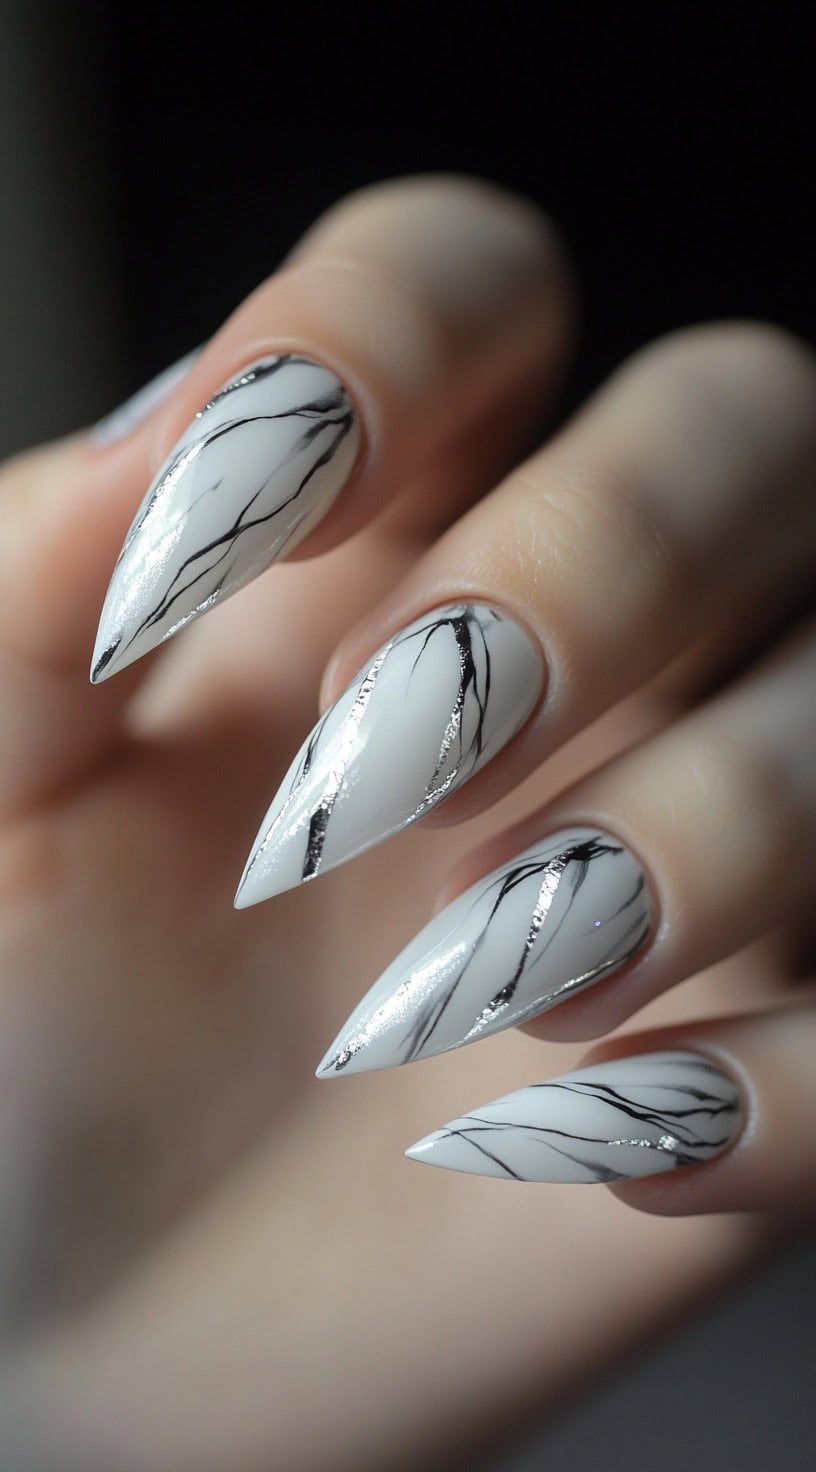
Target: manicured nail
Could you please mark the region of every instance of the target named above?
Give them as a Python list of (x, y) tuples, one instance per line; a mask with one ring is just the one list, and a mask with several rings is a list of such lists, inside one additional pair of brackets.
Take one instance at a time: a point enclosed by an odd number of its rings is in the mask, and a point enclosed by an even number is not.
[(99, 448), (104, 448), (124, 438), (142, 424), (161, 403), (166, 400), (186, 375), (201, 350), (197, 348), (163, 370), (129, 398), (99, 421), (89, 431), (91, 439)]
[(95, 683), (133, 662), (217, 603), (248, 583), (293, 547), (317, 524), (348, 480), (359, 450), (360, 430), (345, 388), (326, 367), (290, 354), (261, 359), (225, 385), (196, 415), (154, 480), (126, 537), (103, 607), (90, 676)]
[(683, 1052), (663, 1052), (618, 1059), (588, 1067), (509, 1094), (455, 1120), (416, 1143), (406, 1153), (410, 1158), (460, 1172), (538, 1182), (577, 1183), (609, 1183), (652, 1175), (703, 1162), (729, 1146), (744, 1125), (736, 1084), (700, 1055)]
[(319, 1067), (318, 1076), (361, 1072), (403, 1064), (454, 1049), (541, 1014), (616, 970), (642, 945), (651, 927), (652, 908), (643, 873), (631, 853), (617, 840), (589, 827), (577, 827), (551, 835), (478, 882), (437, 915), (388, 968), (354, 1012)]
[(543, 681), (542, 660), (529, 635), (511, 617), (487, 605), (462, 603), (435, 609), (407, 626), (376, 652), (316, 726), (295, 759), (262, 824), (238, 890), (236, 906), (244, 908), (297, 885), (361, 853), (416, 821), (456, 790), (497, 753), (527, 720), (539, 697)]

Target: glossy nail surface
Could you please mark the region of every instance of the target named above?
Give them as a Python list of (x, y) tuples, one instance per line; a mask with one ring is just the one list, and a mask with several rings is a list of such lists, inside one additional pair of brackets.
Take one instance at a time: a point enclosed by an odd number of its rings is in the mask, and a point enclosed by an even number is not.
[(100, 447), (105, 447), (122, 439), (142, 424), (159, 405), (166, 400), (186, 375), (201, 350), (195, 349), (159, 373), (146, 384), (92, 427), (90, 431), (91, 439)]
[(349, 478), (360, 445), (359, 430), (348, 395), (333, 373), (324, 367), (294, 355), (283, 355), (262, 359), (226, 385), (201, 409), (155, 478), (128, 533), (105, 599), (92, 664), (92, 680), (99, 680), (128, 665), (215, 604), (244, 586), (297, 544), (323, 516)]
[(478, 1108), (420, 1140), (405, 1153), (411, 1158), (460, 1172), (538, 1182), (607, 1183), (643, 1177), (699, 1163), (716, 1155), (734, 1140), (744, 1124), (737, 1085), (703, 1056), (682, 1051), (638, 1055), (589, 1066), (539, 1085), (524, 1088)]
[(627, 960), (644, 941), (651, 927), (651, 904), (643, 873), (633, 856), (616, 840), (592, 828), (576, 827), (549, 836), (477, 883), (436, 916), (389, 967), (354, 1012), (319, 1067), (318, 1076), (359, 1072), (399, 1065), (456, 1048), (536, 1016), (604, 977)]
[(487, 605), (462, 603), (435, 609), (398, 632), (368, 662), (316, 726), (295, 759), (261, 826), (236, 897), (240, 909), (297, 885), (365, 851), (419, 819), (458, 788), (494, 756), (524, 724), (538, 700), (543, 682), (542, 660), (529, 635), (509, 616)]

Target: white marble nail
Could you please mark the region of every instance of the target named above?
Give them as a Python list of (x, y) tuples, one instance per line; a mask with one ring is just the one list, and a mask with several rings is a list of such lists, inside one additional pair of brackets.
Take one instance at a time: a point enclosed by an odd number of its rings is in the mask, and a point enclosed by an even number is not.
[(657, 1174), (706, 1161), (727, 1147), (742, 1130), (743, 1117), (737, 1085), (703, 1056), (687, 1052), (646, 1053), (592, 1065), (541, 1084), (524, 1088), (471, 1111), (417, 1142), (406, 1153), (410, 1158), (459, 1172), (537, 1182), (576, 1183), (609, 1183)]
[(318, 1068), (319, 1077), (391, 1067), (446, 1052), (527, 1020), (546, 1011), (613, 972), (643, 944), (652, 926), (652, 907), (644, 876), (635, 858), (617, 839), (583, 825), (550, 835), (475, 884), (433, 919), (391, 964), (355, 1010)]
[(95, 683), (130, 664), (218, 602), (240, 589), (291, 549), (317, 524), (347, 482), (359, 450), (360, 430), (343, 384), (327, 368), (298, 356), (287, 354), (259, 360), (221, 388), (194, 418), (154, 480), (127, 535), (104, 602), (90, 674)]
[(119, 441), (139, 427), (158, 406), (167, 399), (186, 375), (202, 349), (197, 348), (163, 370), (90, 429), (90, 438), (101, 449)]
[(487, 605), (461, 603), (432, 610), (400, 631), (373, 655), (304, 742), (261, 825), (235, 899), (241, 909), (312, 878), (366, 850), (418, 820), (482, 768), (525, 723), (539, 698), (543, 682), (543, 662), (529, 634), (509, 616)]

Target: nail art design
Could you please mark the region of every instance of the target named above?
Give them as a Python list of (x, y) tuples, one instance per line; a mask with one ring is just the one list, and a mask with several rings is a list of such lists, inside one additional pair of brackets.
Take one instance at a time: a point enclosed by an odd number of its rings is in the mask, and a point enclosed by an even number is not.
[(719, 1153), (736, 1138), (744, 1124), (737, 1085), (704, 1057), (683, 1051), (639, 1055), (597, 1064), (509, 1094), (455, 1120), (416, 1143), (406, 1153), (410, 1158), (461, 1172), (539, 1182), (608, 1183), (661, 1173), (705, 1161)]
[(156, 477), (128, 533), (105, 600), (92, 663), (92, 681), (97, 682), (137, 659), (214, 605), (248, 583), (298, 543), (322, 517), (345, 484), (356, 460), (361, 435), (345, 388), (327, 368), (290, 353), (260, 360), (218, 391), (198, 413)]
[(173, 391), (186, 375), (202, 349), (197, 348), (163, 370), (90, 429), (90, 437), (98, 447), (104, 448), (122, 439), (138, 427)]
[(318, 1068), (318, 1076), (360, 1072), (404, 1064), (465, 1045), (543, 1013), (621, 966), (642, 944), (651, 928), (652, 908), (643, 873), (633, 856), (616, 840), (592, 828), (575, 827), (536, 844), (477, 883), (436, 916), (389, 967), (356, 1009)]
[(538, 700), (543, 680), (542, 661), (528, 634), (510, 617), (487, 605), (462, 603), (433, 610), (399, 632), (372, 657), (311, 733), (295, 759), (262, 824), (235, 898), (241, 909), (308, 880), (366, 850), (421, 818), (489, 761), (524, 724)]

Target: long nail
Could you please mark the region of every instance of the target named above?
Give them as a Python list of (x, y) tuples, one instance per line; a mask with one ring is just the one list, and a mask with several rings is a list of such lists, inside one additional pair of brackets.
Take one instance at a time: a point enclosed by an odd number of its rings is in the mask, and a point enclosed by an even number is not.
[(295, 759), (262, 824), (235, 898), (241, 909), (301, 883), (365, 851), (419, 819), (459, 787), (497, 753), (528, 718), (539, 697), (543, 681), (542, 661), (528, 634), (511, 617), (487, 605), (462, 603), (435, 609), (398, 632), (367, 663), (311, 733)]
[(318, 1068), (318, 1076), (361, 1072), (402, 1064), (451, 1050), (532, 1018), (612, 973), (642, 945), (651, 927), (652, 908), (643, 873), (631, 853), (616, 839), (588, 827), (577, 827), (549, 836), (477, 883), (436, 916), (389, 967), (356, 1009)]
[(163, 370), (93, 426), (89, 431), (91, 439), (98, 447), (103, 448), (121, 440), (142, 424), (159, 405), (166, 400), (186, 375), (202, 349), (197, 348)]
[(104, 603), (92, 664), (94, 683), (135, 661), (193, 619), (241, 588), (296, 545), (319, 521), (347, 481), (360, 448), (359, 428), (346, 390), (329, 369), (296, 355), (264, 357), (229, 382), (199, 411), (153, 482), (126, 538)]
[(538, 1182), (607, 1183), (647, 1176), (703, 1162), (725, 1149), (738, 1135), (744, 1122), (737, 1085), (701, 1055), (683, 1052), (663, 1052), (623, 1058), (591, 1066), (504, 1096), (450, 1123), (414, 1144), (406, 1153), (410, 1158), (460, 1172)]

